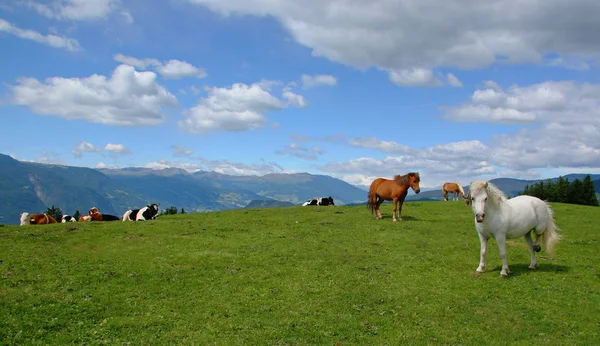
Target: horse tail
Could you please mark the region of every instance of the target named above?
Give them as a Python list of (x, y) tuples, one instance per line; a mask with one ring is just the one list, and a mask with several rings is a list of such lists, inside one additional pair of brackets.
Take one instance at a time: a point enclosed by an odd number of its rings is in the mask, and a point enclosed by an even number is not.
[(460, 197), (464, 199), (465, 199), (464, 189), (463, 188), (459, 182), (456, 182), (457, 185), (460, 193)]
[(375, 211), (375, 210), (377, 203), (377, 194), (376, 192), (379, 185), (379, 180), (377, 179), (373, 181), (370, 187), (367, 198), (367, 208), (369, 208), (372, 215)]
[(553, 211), (548, 203), (544, 202), (548, 215), (547, 214), (548, 219), (544, 231), (542, 235), (542, 241), (545, 253), (552, 254), (552, 249), (556, 243), (560, 240), (560, 236), (558, 233), (558, 228), (555, 223), (553, 215)]

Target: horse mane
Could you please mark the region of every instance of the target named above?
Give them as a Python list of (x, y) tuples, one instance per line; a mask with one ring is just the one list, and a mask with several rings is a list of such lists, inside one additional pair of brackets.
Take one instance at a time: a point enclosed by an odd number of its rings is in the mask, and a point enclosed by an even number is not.
[(404, 175), (395, 175), (393, 180), (398, 184), (401, 185), (406, 185), (408, 182), (408, 178), (411, 176), (416, 176), (419, 181), (420, 181), (420, 177), (418, 172), (410, 172)]
[(507, 197), (503, 191), (502, 191), (496, 186), (490, 182), (478, 180), (471, 183), (470, 188), (470, 193), (475, 194), (483, 190), (487, 191), (489, 201), (495, 204), (499, 204), (506, 201)]

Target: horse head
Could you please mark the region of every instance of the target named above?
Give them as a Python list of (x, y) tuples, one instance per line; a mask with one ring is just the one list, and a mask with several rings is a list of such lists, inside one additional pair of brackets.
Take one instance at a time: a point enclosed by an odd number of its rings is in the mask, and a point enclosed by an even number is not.
[(488, 181), (475, 181), (471, 183), (469, 191), (470, 201), (472, 204), (472, 209), (475, 216), (476, 222), (480, 223), (484, 221), (486, 205), (488, 200)]
[(410, 172), (408, 175), (408, 183), (409, 185), (417, 195), (420, 191), (420, 176), (418, 172)]
[(466, 197), (465, 195), (464, 197), (464, 195), (462, 196), (465, 202), (465, 205), (468, 206), (470, 205), (471, 201), (471, 195), (470, 190)]

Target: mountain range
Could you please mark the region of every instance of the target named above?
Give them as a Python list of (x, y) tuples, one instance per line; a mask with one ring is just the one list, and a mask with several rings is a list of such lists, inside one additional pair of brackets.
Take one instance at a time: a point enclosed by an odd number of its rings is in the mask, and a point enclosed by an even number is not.
[(245, 208), (252, 202), (250, 206), (267, 207), (289, 205), (298, 205), (311, 198), (332, 196), (338, 205), (351, 204), (366, 200), (366, 192), (341, 180), (324, 175), (314, 175), (306, 173), (288, 174), (269, 174), (262, 176), (236, 176), (204, 171), (190, 173), (182, 169), (170, 168), (159, 170), (144, 168), (98, 169), (18, 161), (9, 156), (0, 154), (0, 224), (17, 224), (20, 212), (40, 213), (53, 205), (60, 208), (63, 213), (72, 215), (77, 210), (84, 213), (93, 206), (108, 214), (121, 215), (129, 209), (142, 207), (150, 203), (159, 203), (162, 209), (172, 206), (191, 212)]
[[(19, 161), (7, 155), (0, 154), (0, 224), (18, 224), (20, 212), (41, 213), (51, 206), (60, 207), (63, 213), (72, 215), (77, 210), (83, 213), (95, 206), (103, 213), (121, 215), (128, 209), (139, 208), (151, 203), (159, 203), (162, 209), (172, 206), (191, 212), (247, 208), (277, 207), (298, 205), (314, 197), (333, 197), (336, 205), (365, 204), (367, 195), (364, 186), (358, 187), (329, 176), (304, 173), (286, 174), (269, 174), (262, 176), (236, 176), (204, 171), (192, 173), (176, 168), (157, 170), (145, 168), (99, 169)], [(507, 178), (490, 180), (508, 195), (512, 196), (540, 180), (522, 180)], [(441, 187), (416, 194), (411, 190), (406, 201), (441, 201)], [(571, 174), (563, 176), (571, 181), (584, 178), (586, 174)], [(596, 191), (600, 193), (600, 175), (591, 175), (596, 187)]]

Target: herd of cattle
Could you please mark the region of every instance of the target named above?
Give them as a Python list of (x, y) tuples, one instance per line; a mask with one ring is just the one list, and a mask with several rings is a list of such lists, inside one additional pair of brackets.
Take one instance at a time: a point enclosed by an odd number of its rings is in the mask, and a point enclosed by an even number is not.
[[(139, 209), (128, 210), (120, 217), (113, 215), (100, 213), (99, 209), (95, 207), (90, 208), (87, 214), (80, 216), (79, 219), (69, 215), (63, 215), (60, 222), (64, 223), (71, 222), (109, 221), (116, 221), (120, 220), (125, 221), (135, 221), (154, 220), (158, 215), (159, 209), (158, 204), (151, 204)], [(26, 212), (22, 212), (20, 218), (20, 226), (31, 224), (42, 224), (59, 223), (52, 216), (45, 213), (37, 214), (31, 214)], [(302, 206), (334, 206), (335, 204), (332, 197), (324, 197), (307, 200)]]
[[(90, 208), (87, 214), (80, 216), (78, 220), (69, 215), (62, 215), (61, 223), (74, 222), (108, 221), (116, 221), (120, 220), (125, 221), (142, 221), (155, 219), (158, 215), (159, 209), (158, 204), (151, 204), (139, 209), (128, 210), (120, 217), (113, 215), (100, 213), (99, 209), (95, 207)], [(31, 224), (43, 224), (58, 223), (52, 216), (45, 213), (37, 214), (32, 214), (25, 212), (20, 215), (20, 226)]]

